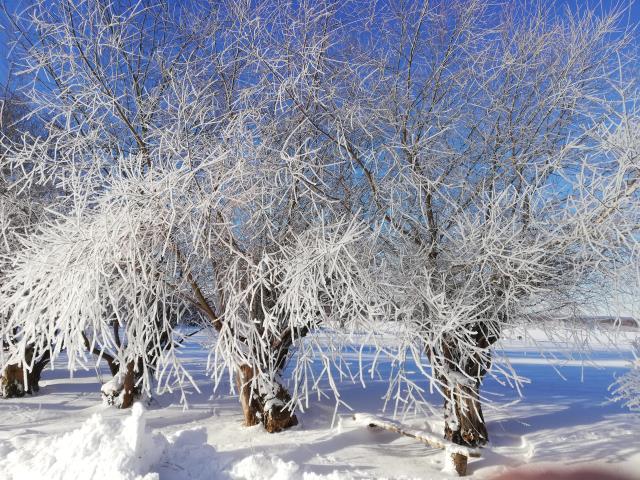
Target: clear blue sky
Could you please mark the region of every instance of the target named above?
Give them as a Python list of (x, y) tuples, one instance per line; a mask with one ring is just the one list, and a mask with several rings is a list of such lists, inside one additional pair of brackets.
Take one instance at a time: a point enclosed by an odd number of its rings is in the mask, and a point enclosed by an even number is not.
[[(640, 0), (552, 0), (552, 2), (561, 12), (565, 6), (569, 6), (572, 11), (580, 10), (586, 6), (598, 8), (598, 6), (602, 7), (605, 11), (616, 5), (629, 5), (628, 15), (626, 21), (632, 25), (636, 25), (640, 24)], [(4, 9), (12, 12), (29, 4), (30, 0), (0, 0), (0, 4), (3, 8), (0, 9), (0, 85), (4, 85), (8, 76), (9, 62), (8, 57), (9, 53), (8, 38), (4, 29), (6, 22), (4, 15)], [(510, 0), (513, 1), (521, 1), (519, 0)]]
[(7, 74), (8, 67), (7, 60), (8, 51), (7, 38), (5, 31), (0, 29), (0, 52), (2, 53), (0, 56), (0, 84), (4, 84)]
[[(5, 83), (8, 71), (8, 61), (7, 57), (9, 52), (9, 49), (7, 43), (8, 40), (5, 29), (6, 28), (4, 18), (0, 19), (0, 85)], [(9, 8), (9, 9), (13, 6), (14, 0), (0, 0), (0, 6)], [(3, 17), (4, 17), (4, 13), (0, 13)]]
[(6, 20), (4, 14), (5, 9), (11, 13), (21, 7), (28, 5), (28, 0), (0, 0), (0, 85), (4, 85), (7, 78), (9, 66), (8, 56), (9, 54), (8, 37), (6, 33)]

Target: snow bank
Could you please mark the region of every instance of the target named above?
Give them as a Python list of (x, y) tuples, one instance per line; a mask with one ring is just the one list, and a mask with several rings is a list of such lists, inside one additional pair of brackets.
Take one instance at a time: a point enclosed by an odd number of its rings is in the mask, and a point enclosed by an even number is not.
[(234, 480), (349, 480), (350, 476), (334, 472), (328, 476), (307, 472), (301, 473), (296, 462), (285, 461), (278, 457), (259, 454), (249, 456), (237, 462), (227, 471), (220, 467), (219, 455), (213, 447), (207, 444), (207, 433), (204, 427), (178, 432), (169, 436), (159, 433), (151, 433), (146, 430), (144, 408), (139, 402), (132, 407), (131, 415), (123, 420), (108, 420), (99, 414), (94, 414), (78, 428), (66, 434), (54, 436), (41, 435), (27, 439), (16, 438), (10, 442), (0, 441), (0, 477), (4, 480), (68, 480), (72, 479), (95, 480), (205, 480), (230, 478)]
[(200, 429), (180, 432), (170, 437), (159, 433), (149, 434), (145, 428), (144, 409), (141, 404), (134, 404), (131, 415), (122, 421), (108, 421), (98, 414), (93, 415), (77, 429), (63, 435), (49, 437), (42, 436), (25, 440), (16, 439), (11, 444), (4, 442), (0, 446), (4, 458), (0, 460), (0, 471), (6, 480), (64, 480), (80, 478), (90, 480), (120, 480), (197, 479), (208, 478), (218, 470), (213, 447), (206, 444), (207, 438), (205, 429)]
[(286, 462), (278, 457), (272, 456), (266, 456), (262, 454), (256, 454), (246, 458), (234, 465), (231, 471), (231, 475), (234, 480), (292, 480), (298, 471), (298, 465), (293, 462)]
[(312, 472), (299, 472), (299, 467), (295, 462), (291, 461), (287, 462), (276, 456), (270, 456), (262, 454), (256, 454), (250, 456), (235, 464), (230, 473), (232, 480), (350, 480), (354, 477), (348, 473), (335, 471), (327, 475), (320, 474)]

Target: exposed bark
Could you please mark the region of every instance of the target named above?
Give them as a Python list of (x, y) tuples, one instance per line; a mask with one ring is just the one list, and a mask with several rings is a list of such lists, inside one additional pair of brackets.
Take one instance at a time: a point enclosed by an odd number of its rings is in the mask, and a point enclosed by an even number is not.
[(0, 395), (3, 398), (15, 398), (24, 396), (25, 392), (23, 378), (24, 380), (24, 373), (20, 364), (12, 364), (5, 367), (0, 378)]
[(49, 364), (50, 360), (50, 353), (48, 350), (43, 354), (42, 354), (38, 360), (34, 362), (33, 366), (30, 372), (27, 372), (27, 378), (28, 382), (27, 393), (33, 393), (39, 391), (40, 388), (39, 383), (43, 371), (45, 367)]
[(142, 369), (140, 361), (136, 370), (136, 362), (130, 362), (125, 365), (123, 369), (119, 371), (114, 375), (113, 379), (102, 386), (101, 390), (105, 403), (120, 408), (128, 408), (132, 406), (135, 399), (139, 398), (141, 393), (140, 382)]
[(471, 447), (477, 447), (488, 443), (489, 437), (485, 421), (483, 416), (481, 404), (479, 400), (479, 394), (480, 382), (476, 381), (473, 385), (457, 384), (451, 389), (445, 388), (445, 425), (444, 438), (456, 444)]
[(240, 400), (244, 418), (244, 426), (253, 426), (259, 424), (260, 407), (251, 390), (251, 381), (253, 377), (253, 369), (247, 365), (243, 365), (239, 367), (237, 375), (238, 386), (240, 394)]
[(447, 452), (445, 454), (451, 454), (451, 460), (456, 472), (460, 476), (465, 476), (467, 471), (468, 457), (462, 454), (458, 453), (451, 453)]
[(239, 368), (237, 376), (240, 393), (240, 400), (243, 412), (245, 426), (251, 426), (262, 423), (267, 432), (274, 433), (287, 429), (298, 424), (297, 416), (291, 411), (283, 407), (291, 398), (288, 392), (283, 386), (278, 384), (275, 399), (269, 398), (252, 387), (252, 382), (254, 375), (254, 370), (248, 365), (244, 365)]
[[(480, 366), (476, 361), (470, 360), (461, 367), (465, 375), (459, 382), (453, 382), (449, 379), (443, 379), (444, 382), (449, 382), (443, 390), (445, 395), (444, 405), (445, 417), (444, 438), (458, 445), (474, 448), (482, 446), (488, 443), (489, 437), (482, 410), (482, 406), (479, 397), (481, 381), (487, 371), (482, 368), (482, 372), (478, 373)], [(447, 455), (451, 455), (451, 462), (458, 475), (465, 476), (467, 469), (468, 457), (458, 452), (446, 452)], [(458, 370), (458, 374), (462, 373)]]
[(261, 399), (261, 403), (263, 406), (263, 421), (265, 429), (270, 433), (279, 432), (299, 424), (296, 415), (291, 411), (282, 406), (291, 400), (290, 394), (288, 392), (282, 385), (278, 385), (278, 392), (276, 393), (276, 397), (279, 401), (277, 405), (273, 405), (269, 408), (267, 408), (268, 402), (265, 406), (265, 398)]
[[(444, 438), (456, 444), (474, 448), (487, 444), (489, 440), (488, 430), (484, 419), (480, 397), (480, 390), (483, 379), (491, 365), (491, 346), (498, 339), (495, 326), (484, 322), (478, 322), (473, 329), (474, 333), (473, 338), (476, 350), (472, 356), (461, 349), (468, 348), (456, 341), (456, 337), (449, 338), (442, 341), (441, 348), (443, 359), (441, 363), (442, 370), (437, 377), (443, 386), (445, 419)], [(454, 454), (454, 464), (459, 464), (461, 469), (466, 461)]]
[(124, 376), (123, 385), (122, 400), (119, 408), (125, 409), (132, 406), (136, 396), (136, 391), (135, 366), (134, 362), (129, 362), (126, 366), (126, 370)]
[[(24, 364), (13, 364), (7, 366), (0, 377), (0, 396), (4, 398), (15, 398), (24, 396), (27, 393), (32, 394), (39, 391), (40, 388), (39, 383), (42, 372), (50, 360), (50, 353), (46, 350), (33, 364), (30, 370), (26, 369)], [(25, 359), (27, 363), (31, 362), (34, 352), (33, 348), (29, 348), (26, 352)], [(25, 375), (27, 384), (25, 386)]]

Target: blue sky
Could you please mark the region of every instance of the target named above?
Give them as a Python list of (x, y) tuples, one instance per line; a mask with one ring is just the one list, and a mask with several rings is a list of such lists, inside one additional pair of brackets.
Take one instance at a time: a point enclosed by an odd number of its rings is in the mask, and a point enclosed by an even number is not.
[[(631, 25), (637, 26), (640, 22), (640, 0), (556, 0), (551, 2), (557, 7), (559, 12), (564, 10), (567, 6), (573, 11), (578, 11), (586, 6), (596, 9), (600, 7), (606, 11), (614, 6), (629, 5), (628, 13), (625, 20)], [(9, 11), (14, 11), (28, 5), (30, 0), (0, 0), (0, 4), (3, 8), (0, 11), (0, 85), (4, 85), (7, 78), (10, 63), (8, 58), (9, 52), (8, 37), (4, 29), (6, 23), (3, 12), (5, 8)], [(510, 0), (515, 2), (521, 0)]]
[(0, 81), (0, 85), (4, 85), (7, 78), (9, 67), (9, 62), (8, 58), (9, 52), (8, 37), (6, 31), (6, 19), (4, 15), (4, 10), (12, 12), (19, 8), (23, 8), (29, 4), (29, 0), (0, 0)]
[(8, 67), (7, 60), (8, 51), (7, 38), (4, 30), (0, 32), (0, 51), (2, 54), (0, 57), (0, 83), (4, 84), (7, 74)]
[[(6, 80), (8, 72), (8, 58), (9, 48), (7, 44), (8, 40), (5, 29), (4, 13), (0, 13), (3, 18), (0, 21), (0, 84), (4, 84)], [(0, 4), (4, 10), (5, 5), (8, 10), (12, 10), (15, 6), (16, 2), (15, 0), (0, 0)]]

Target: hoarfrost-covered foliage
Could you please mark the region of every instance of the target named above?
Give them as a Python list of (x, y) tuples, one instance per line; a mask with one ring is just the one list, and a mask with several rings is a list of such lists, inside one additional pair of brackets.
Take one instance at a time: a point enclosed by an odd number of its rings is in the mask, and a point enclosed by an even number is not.
[[(447, 440), (474, 447), (488, 441), (479, 387), (487, 374), (521, 388), (516, 371), (492, 362), (493, 347), (507, 328), (572, 323), (576, 340), (593, 333), (575, 320), (605, 307), (606, 293), (638, 288), (639, 178), (637, 88), (631, 67), (635, 59), (621, 9), (599, 14), (586, 10), (559, 15), (542, 4), (487, 6), (481, 0), (397, 5), (356, 3), (347, 8), (331, 2), (251, 4), (245, 2), (197, 3), (177, 9), (156, 3), (74, 1), (39, 2), (12, 20), (20, 36), (15, 48), (36, 114), (42, 117), (47, 135), (11, 144), (3, 164), (12, 174), (10, 191), (27, 191), (46, 181), (60, 192), (47, 205), (52, 215), (31, 234), (23, 233), (0, 290), (0, 307), (4, 315), (2, 364), (23, 361), (29, 344), (58, 356), (64, 349), (71, 369), (87, 362), (87, 351), (109, 356), (117, 376), (111, 396), (187, 387), (191, 378), (180, 362), (181, 320), (188, 317), (211, 332), (210, 370), (217, 386), (230, 373), (235, 376), (246, 424), (262, 422), (270, 432), (296, 424), (294, 409), (307, 407), (311, 393), (332, 394), (338, 406), (340, 380), (365, 381), (376, 369), (344, 361), (342, 354), (360, 334), (375, 345), (379, 331), (395, 336), (393, 347), (378, 345), (379, 353), (394, 358), (386, 401), (396, 410), (431, 407), (424, 394), (428, 388), (444, 396)], [(426, 380), (419, 383), (405, 370), (412, 361)]]
[[(38, 135), (37, 122), (30, 121), (27, 101), (9, 90), (7, 86), (0, 102), (0, 159), (3, 165), (0, 171), (0, 282), (3, 282), (12, 266), (12, 261), (16, 252), (23, 248), (22, 238), (32, 233), (38, 224), (44, 221), (46, 214), (46, 202), (51, 192), (49, 186), (45, 185), (25, 190), (10, 188), (15, 175), (4, 163), (12, 145), (21, 143), (27, 145), (25, 137), (32, 138)], [(48, 349), (39, 350), (32, 344), (28, 344), (23, 355), (26, 361), (0, 366), (0, 397), (14, 397), (37, 391), (40, 372), (49, 361)], [(15, 339), (10, 334), (3, 339), (0, 350), (4, 351)], [(27, 371), (23, 368), (25, 364), (31, 365), (31, 371)], [(0, 324), (6, 321), (3, 314), (0, 318)]]
[(632, 363), (630, 371), (618, 379), (613, 386), (613, 393), (617, 401), (621, 401), (632, 410), (636, 411), (640, 411), (640, 343), (637, 339), (635, 343), (634, 360)]

